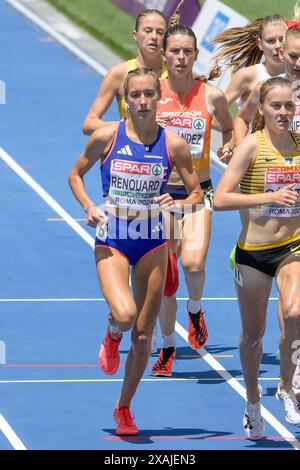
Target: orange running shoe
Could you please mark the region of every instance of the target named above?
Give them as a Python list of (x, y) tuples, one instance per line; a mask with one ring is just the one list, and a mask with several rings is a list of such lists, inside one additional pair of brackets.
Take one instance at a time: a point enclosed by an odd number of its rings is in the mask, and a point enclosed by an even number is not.
[(118, 340), (112, 338), (110, 334), (109, 329), (108, 329), (104, 340), (100, 347), (98, 357), (98, 362), (99, 366), (106, 374), (111, 375), (115, 374), (119, 367), (120, 361), (120, 357), (118, 349), (120, 342), (122, 338), (122, 334)]
[(131, 415), (130, 410), (127, 406), (122, 406), (118, 409), (117, 405), (114, 411), (114, 418), (117, 424), (116, 435), (135, 435), (139, 433), (139, 429), (136, 426)]
[(174, 347), (171, 347), (167, 348), (162, 348), (160, 352), (160, 354), (155, 364), (152, 369), (152, 374), (156, 376), (162, 376), (171, 377), (172, 375), (172, 370), (173, 362), (175, 359), (175, 349)]
[(198, 314), (192, 314), (188, 311), (189, 323), (189, 331), (188, 340), (191, 347), (196, 350), (203, 348), (206, 343), (208, 339), (208, 333), (204, 317), (204, 313), (201, 309)]

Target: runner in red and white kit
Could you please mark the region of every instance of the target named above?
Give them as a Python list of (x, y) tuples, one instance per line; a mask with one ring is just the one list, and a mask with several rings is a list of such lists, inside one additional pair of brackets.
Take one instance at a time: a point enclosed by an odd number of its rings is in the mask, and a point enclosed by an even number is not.
[[(192, 69), (198, 54), (196, 38), (194, 32), (188, 27), (177, 25), (168, 28), (163, 41), (163, 53), (168, 72), (168, 79), (161, 80), (162, 96), (158, 104), (158, 121), (165, 124), (168, 129), (181, 135), (189, 145), (192, 155), (193, 165), (198, 175), (201, 187), (206, 196), (205, 204), (193, 212), (170, 215), (170, 234), (173, 230), (169, 244), (169, 261), (167, 281), (160, 316), (160, 324), (163, 337), (163, 346), (158, 359), (152, 370), (153, 375), (172, 376), (172, 365), (175, 354), (176, 343), (175, 336), (175, 326), (177, 306), (175, 294), (178, 284), (176, 257), (181, 255), (181, 261), (185, 276), (189, 298), (187, 306), (189, 322), (189, 342), (192, 348), (197, 349), (202, 348), (206, 343), (208, 336), (201, 303), (202, 292), (205, 278), (205, 263), (209, 245), (211, 228), (213, 187), (210, 178), (210, 141), (212, 116), (215, 115), (222, 129), (224, 147), (220, 151), (221, 161), (228, 161), (232, 153), (231, 147), (233, 143), (232, 132), (232, 121), (225, 96), (221, 90), (206, 83), (206, 77), (194, 78)], [(182, 199), (186, 193), (185, 187), (175, 168), (171, 175), (166, 191), (172, 195), (173, 199)]]

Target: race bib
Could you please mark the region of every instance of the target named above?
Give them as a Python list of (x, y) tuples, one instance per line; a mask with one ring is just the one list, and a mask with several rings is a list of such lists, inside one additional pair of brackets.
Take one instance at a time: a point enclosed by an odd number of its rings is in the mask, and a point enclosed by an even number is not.
[(168, 124), (167, 128), (171, 131), (177, 132), (188, 144), (191, 152), (192, 158), (200, 158), (202, 155), (204, 139), (204, 136), (206, 128), (206, 119), (202, 117), (175, 116)]
[(110, 172), (110, 185), (107, 203), (117, 207), (130, 208), (142, 210), (143, 209), (150, 209), (153, 204), (153, 198), (159, 196), (164, 177), (163, 158), (154, 163), (129, 161), (116, 159), (112, 161)]
[(264, 192), (273, 192), (278, 190), (290, 184), (295, 184), (294, 190), (298, 192), (298, 199), (296, 203), (291, 207), (285, 207), (274, 204), (272, 204), (262, 207), (262, 215), (270, 217), (294, 217), (300, 215), (300, 201), (299, 197), (300, 191), (300, 167), (294, 166), (290, 167), (287, 166), (283, 167), (273, 167), (268, 168), (265, 174)]
[(295, 112), (292, 123), (290, 127), (290, 130), (296, 133), (300, 133), (300, 95), (296, 95), (295, 110)]

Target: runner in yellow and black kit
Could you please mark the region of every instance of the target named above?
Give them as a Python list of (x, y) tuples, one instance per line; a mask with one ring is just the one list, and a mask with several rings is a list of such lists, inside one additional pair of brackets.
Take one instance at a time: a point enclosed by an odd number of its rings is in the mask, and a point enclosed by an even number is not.
[[(285, 77), (293, 82), (295, 97), (295, 113), (289, 129), (296, 133), (300, 134), (300, 91), (299, 87), (300, 73), (300, 7), (297, 2), (294, 8), (294, 21), (286, 20), (288, 28), (284, 37), (280, 54), (282, 60), (284, 65), (286, 74)], [(248, 125), (254, 121), (255, 128), (255, 116), (257, 112), (257, 107), (259, 92), (262, 81), (255, 88), (246, 102), (237, 115), (235, 122), (235, 131), (236, 143), (243, 142), (248, 130)], [(300, 399), (300, 357), (297, 368), (293, 380), (293, 386)], [(278, 318), (281, 332), (283, 328), (282, 310), (279, 301), (278, 308)], [(233, 256), (235, 251), (233, 249), (230, 256), (230, 262), (233, 267), (234, 264)], [(277, 354), (278, 360), (281, 354)]]
[[(300, 136), (289, 131), (295, 110), (295, 100), (291, 82), (285, 78), (278, 77), (269, 79), (262, 84), (259, 95), (259, 112), (263, 119), (260, 130), (246, 137), (236, 150), (217, 188), (213, 206), (218, 210), (241, 209), (242, 231), (239, 238), (236, 254), (235, 278), (242, 323), (242, 332), (240, 342), (240, 355), (247, 392), (247, 404), (243, 419), (244, 432), (250, 439), (260, 439), (264, 434), (264, 423), (262, 418), (260, 401), (261, 391), (257, 383), (262, 352), (262, 339), (265, 332), (267, 308), (273, 277), (275, 277), (283, 316), (283, 331), (280, 342), (280, 380), (275, 397), (283, 402), (286, 420), (293, 424), (300, 424), (300, 406), (291, 387), (297, 360), (294, 353), (295, 342), (300, 339), (300, 163)], [(236, 192), (240, 184), (240, 192)]]
[[(273, 192), (288, 184), (295, 184), (294, 190), (300, 192), (300, 135), (292, 134), (296, 147), (296, 152), (284, 155), (274, 151), (269, 145), (263, 132), (260, 131), (256, 133), (259, 149), (255, 164), (250, 167), (240, 183), (240, 189), (243, 194), (255, 194), (259, 192)], [(281, 263), (289, 254), (300, 250), (300, 232), (295, 235), (272, 243), (260, 244), (253, 245), (239, 241), (237, 245), (235, 259), (237, 263), (250, 266), (272, 277), (276, 275), (277, 268)], [(275, 217), (278, 218), (295, 217), (300, 216), (300, 201), (298, 200), (293, 207), (282, 207), (275, 204), (266, 206), (262, 209), (263, 215), (271, 218)]]
[(123, 95), (123, 86), (128, 73), (138, 67), (149, 67), (160, 77), (166, 76), (166, 68), (161, 56), (162, 40), (167, 27), (167, 21), (163, 13), (155, 9), (141, 11), (137, 18), (133, 35), (137, 45), (137, 57), (114, 66), (107, 73), (102, 82), (97, 95), (83, 123), (83, 132), (90, 135), (97, 129), (108, 124), (101, 119), (112, 103), (115, 97), (117, 100), (120, 118), (123, 118), (126, 112), (126, 104)]

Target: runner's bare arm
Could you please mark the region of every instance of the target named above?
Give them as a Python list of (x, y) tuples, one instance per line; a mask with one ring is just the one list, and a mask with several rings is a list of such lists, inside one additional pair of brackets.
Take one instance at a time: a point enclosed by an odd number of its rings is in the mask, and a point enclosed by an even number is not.
[(232, 150), (235, 145), (235, 139), (233, 131), (233, 123), (232, 118), (230, 114), (228, 103), (224, 94), (219, 88), (208, 86), (208, 96), (209, 102), (214, 112), (214, 115), (221, 127), (223, 146), (218, 150), (218, 155), (221, 161), (228, 163), (232, 155)]
[(245, 95), (248, 95), (251, 91), (253, 85), (257, 79), (257, 74), (255, 71), (255, 67), (251, 66), (249, 67), (243, 68), (234, 73), (233, 74), (230, 82), (224, 93), (226, 97), (229, 104), (230, 105), (240, 97), (244, 99)]
[(223, 91), (218, 88), (207, 85), (208, 87), (208, 100), (214, 112), (214, 114), (219, 123), (221, 127), (223, 138), (223, 145), (227, 144), (229, 148), (234, 146), (233, 123), (231, 115), (229, 111), (229, 106)]
[(260, 82), (253, 90), (245, 103), (239, 111), (234, 122), (234, 131), (237, 145), (243, 141), (249, 130), (250, 124), (254, 120), (258, 107), (258, 100), (260, 88), (262, 82)]
[(105, 156), (110, 147), (113, 140), (116, 129), (116, 124), (108, 124), (104, 127), (94, 132), (88, 141), (85, 150), (80, 155), (78, 159), (69, 174), (68, 181), (74, 195), (86, 212), (88, 208), (91, 208), (94, 203), (90, 198), (87, 193), (84, 182), (84, 176), (98, 160)]
[(96, 130), (106, 125), (108, 123), (101, 120), (101, 119), (112, 103), (115, 96), (118, 100), (121, 96), (122, 89), (126, 73), (126, 62), (112, 67), (104, 78), (99, 89), (98, 94), (84, 120), (82, 129), (84, 133), (89, 135)]

